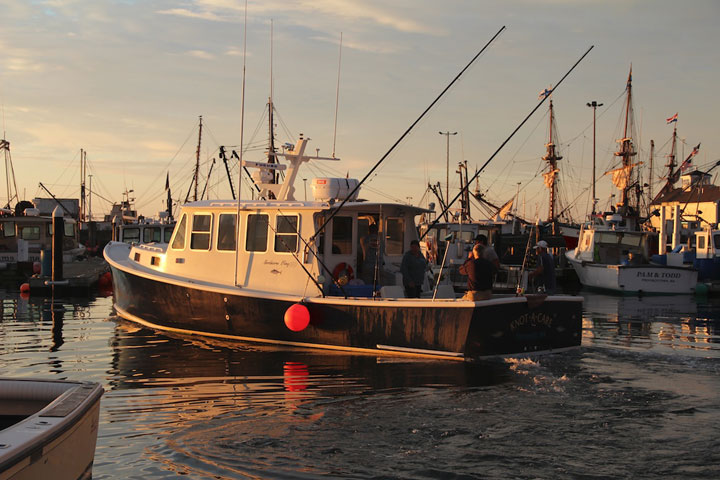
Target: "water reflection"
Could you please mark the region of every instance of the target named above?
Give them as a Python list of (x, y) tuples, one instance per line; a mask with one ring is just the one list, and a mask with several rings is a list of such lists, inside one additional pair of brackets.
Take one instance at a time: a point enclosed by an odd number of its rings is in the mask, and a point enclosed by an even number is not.
[(693, 296), (669, 296), (619, 297), (584, 292), (584, 345), (618, 346), (634, 349), (651, 349), (660, 351), (681, 350), (690, 350), (686, 353), (701, 355), (710, 351), (716, 352), (720, 351), (720, 303), (717, 299), (698, 299)]

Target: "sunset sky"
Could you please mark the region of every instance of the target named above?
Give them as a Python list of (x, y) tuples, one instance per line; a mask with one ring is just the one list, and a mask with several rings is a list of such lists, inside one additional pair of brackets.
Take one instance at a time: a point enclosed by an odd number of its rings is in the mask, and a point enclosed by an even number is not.
[[(310, 149), (328, 157), (332, 153), (336, 92), (341, 32), (343, 40), (335, 153), (342, 160), (336, 164), (320, 163), (300, 173), (300, 179), (323, 175), (362, 178), (445, 86), (504, 24), (508, 28), (394, 152), (362, 190), (362, 198), (427, 204), (426, 183), (445, 183), (446, 139), (438, 131), (458, 131), (450, 140), (451, 188), (457, 188), (456, 163), (467, 159), (471, 171), (482, 165), (538, 102), (538, 92), (555, 84), (592, 44), (595, 48), (553, 95), (560, 138), (562, 196), (578, 221), (589, 210), (592, 155), (592, 110), (585, 105), (593, 99), (605, 104), (597, 112), (597, 176), (618, 165), (612, 154), (621, 135), (621, 113), (626, 79), (632, 63), (639, 159), (647, 164), (651, 138), (656, 146), (654, 178), (658, 184), (673, 128), (665, 120), (678, 111), (679, 156), (702, 143), (694, 164), (702, 169), (720, 159), (718, 124), (720, 72), (720, 4), (716, 1), (547, 0), (447, 1), (250, 0), (247, 13), (247, 58), (244, 133), (250, 160), (261, 160), (268, 129), (261, 122), (270, 91), (271, 21), (273, 30), (273, 97), (278, 114), (277, 143), (294, 142), (300, 132), (311, 138)], [(202, 183), (220, 144), (234, 149), (240, 143), (244, 20), (244, 0), (0, 0), (0, 99), (3, 136), (9, 141), (20, 198), (47, 196), (37, 187), (40, 181), (60, 197), (78, 197), (80, 184), (79, 151), (85, 148), (93, 177), (93, 215), (100, 216), (130, 188), (141, 212), (151, 217), (163, 208), (165, 179), (168, 170), (174, 199), (185, 200), (196, 154), (198, 116), (203, 115)], [(547, 133), (547, 108), (543, 105), (480, 176), (479, 188), (495, 203), (504, 203), (522, 187), (520, 212), (529, 217), (546, 216), (547, 193), (540, 174)], [(230, 198), (223, 164), (215, 164), (208, 186), (211, 198)], [(601, 207), (606, 205), (613, 190), (607, 175), (597, 183)], [(297, 197), (303, 199), (303, 180), (297, 180)], [(0, 201), (7, 202), (5, 187), (0, 188)]]

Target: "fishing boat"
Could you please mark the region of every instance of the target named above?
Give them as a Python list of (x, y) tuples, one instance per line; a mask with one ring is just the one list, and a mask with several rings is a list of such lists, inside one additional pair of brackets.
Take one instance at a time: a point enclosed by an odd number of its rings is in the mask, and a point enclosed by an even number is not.
[(91, 478), (99, 421), (100, 399), (103, 393), (103, 387), (97, 383), (50, 380), (13, 379), (1, 378), (0, 386), (0, 479), (46, 479), (71, 480)]
[(641, 228), (645, 219), (641, 219), (639, 200), (642, 194), (642, 186), (632, 171), (640, 162), (632, 163), (636, 153), (633, 140), (632, 69), (627, 80), (623, 138), (618, 141), (621, 148), (614, 154), (623, 161), (620, 167), (611, 171), (613, 183), (622, 192), (621, 200), (612, 211), (603, 216), (596, 216), (582, 227), (577, 248), (565, 254), (584, 286), (622, 293), (639, 294), (689, 294), (694, 292), (697, 282), (697, 270), (683, 265), (674, 266), (651, 263), (650, 240), (657, 234)]
[(167, 331), (229, 339), (380, 354), (421, 355), (458, 359), (541, 353), (580, 346), (582, 298), (571, 296), (508, 295), (477, 302), (437, 296), (427, 291), (424, 298), (404, 298), (399, 265), (412, 240), (418, 239), (415, 217), (427, 210), (406, 204), (358, 201), (358, 180), (343, 178), (317, 178), (312, 181), (313, 201), (297, 201), (294, 196), (294, 184), (300, 165), (309, 161), (334, 161), (338, 159), (305, 155), (308, 139), (303, 137), (273, 157), (284, 157), (288, 164), (244, 161), (243, 166), (260, 169), (259, 179), (281, 178), (268, 170), (286, 170), (283, 183), (257, 183), (258, 198), (253, 200), (191, 202), (184, 205), (169, 244), (131, 244), (112, 242), (103, 251), (112, 270), (115, 308), (120, 316), (146, 326)]

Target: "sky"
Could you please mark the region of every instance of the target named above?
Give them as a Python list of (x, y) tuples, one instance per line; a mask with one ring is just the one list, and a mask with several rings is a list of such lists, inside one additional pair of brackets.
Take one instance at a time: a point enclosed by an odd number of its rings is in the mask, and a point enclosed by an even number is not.
[[(673, 128), (665, 119), (678, 112), (679, 157), (701, 144), (694, 166), (707, 169), (720, 158), (718, 127), (720, 68), (720, 1), (611, 0), (448, 0), (442, 1), (248, 0), (246, 29), (244, 0), (0, 0), (3, 22), (0, 34), (0, 101), (3, 137), (9, 142), (19, 198), (48, 197), (38, 186), (41, 181), (57, 197), (76, 198), (80, 191), (80, 149), (86, 150), (92, 182), (94, 217), (100, 217), (130, 189), (139, 212), (151, 217), (164, 208), (166, 174), (175, 199), (183, 202), (189, 189), (197, 150), (199, 115), (203, 118), (200, 191), (207, 185), (206, 197), (230, 199), (227, 175), (217, 153), (220, 145), (237, 150), (243, 132), (246, 159), (262, 161), (267, 132), (265, 111), (271, 88), (277, 115), (276, 144), (294, 143), (300, 132), (311, 139), (309, 149), (327, 157), (334, 151), (340, 162), (315, 162), (300, 172), (295, 197), (304, 199), (303, 177), (336, 176), (362, 179), (438, 95), (503, 25), (506, 29), (402, 141), (361, 188), (361, 198), (428, 205), (427, 183), (446, 185), (446, 164), (450, 163), (450, 192), (458, 192), (457, 163), (466, 160), (471, 174), (484, 164), (537, 105), (539, 91), (554, 86), (589, 47), (595, 46), (553, 94), (560, 153), (560, 193), (563, 207), (578, 221), (590, 210), (593, 148), (593, 112), (585, 103), (598, 100), (596, 127), (597, 195), (601, 209), (609, 204), (614, 188), (603, 173), (617, 166), (616, 139), (621, 138), (623, 94), (631, 65), (639, 160), (648, 168), (651, 139), (655, 142), (653, 185), (658, 190)], [(518, 212), (528, 218), (546, 217), (548, 196), (541, 174), (548, 135), (547, 102), (537, 110), (480, 174), (476, 187), (498, 206), (516, 196)], [(233, 163), (231, 175), (237, 188), (238, 168)], [(0, 201), (7, 202), (7, 190), (0, 186)], [(242, 184), (241, 196), (249, 196), (248, 184)], [(473, 204), (476, 218), (485, 214)], [(206, 182), (213, 158), (218, 160)], [(449, 137), (438, 132), (458, 132)]]

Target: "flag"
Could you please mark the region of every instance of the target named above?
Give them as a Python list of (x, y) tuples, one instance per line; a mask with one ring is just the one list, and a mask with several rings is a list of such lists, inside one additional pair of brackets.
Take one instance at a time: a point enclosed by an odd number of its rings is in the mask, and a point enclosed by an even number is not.
[(496, 220), (500, 221), (504, 219), (511, 210), (512, 208), (514, 199), (512, 197), (508, 202), (499, 209), (497, 214), (496, 215)]
[(668, 124), (679, 121), (678, 120), (678, 113), (675, 113), (674, 115), (668, 118), (667, 119), (667, 124)]
[(538, 99), (543, 99), (549, 96), (552, 92), (551, 90), (546, 88), (539, 93)]
[(169, 173), (168, 171), (166, 178), (165, 192), (166, 190), (167, 192), (170, 188), (169, 179)]
[(695, 147), (694, 147), (692, 151), (683, 163), (681, 165), (679, 170), (684, 171), (691, 167), (692, 160), (695, 155), (699, 152), (700, 144), (699, 144)]

